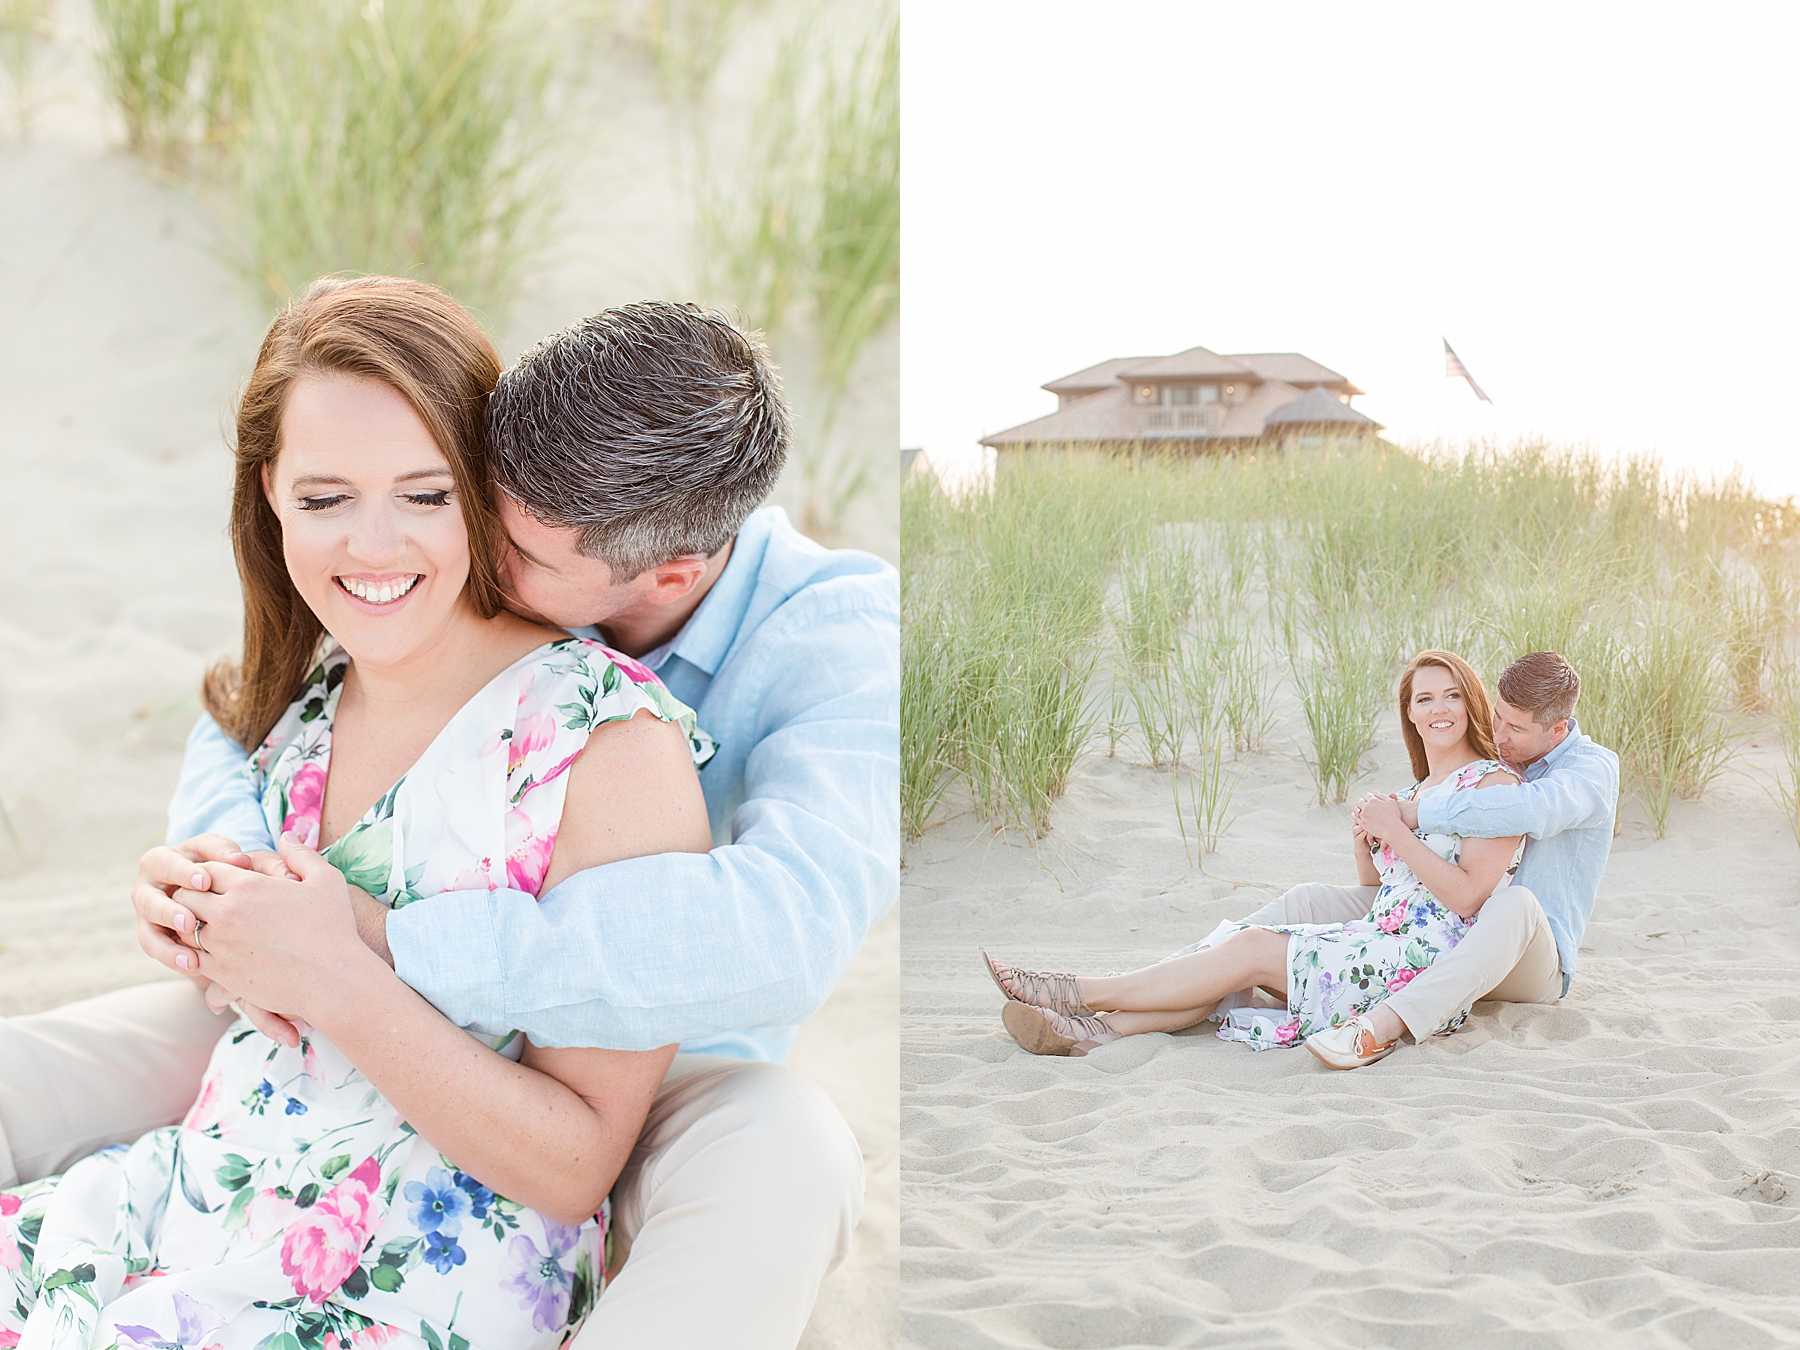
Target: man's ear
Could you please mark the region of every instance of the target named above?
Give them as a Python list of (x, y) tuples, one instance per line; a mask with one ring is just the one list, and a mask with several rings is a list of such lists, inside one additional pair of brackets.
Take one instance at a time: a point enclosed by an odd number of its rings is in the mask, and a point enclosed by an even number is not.
[(652, 603), (674, 603), (689, 595), (705, 574), (709, 559), (703, 554), (682, 555), (649, 571), (650, 584), (647, 597)]

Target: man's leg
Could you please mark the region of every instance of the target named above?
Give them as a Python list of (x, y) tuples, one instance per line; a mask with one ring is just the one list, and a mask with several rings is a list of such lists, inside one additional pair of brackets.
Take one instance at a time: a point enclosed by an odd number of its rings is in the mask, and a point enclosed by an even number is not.
[(1475, 923), (1459, 944), (1385, 1002), (1420, 1042), (1479, 999), (1498, 998), (1513, 1002), (1552, 1003), (1561, 997), (1560, 963), (1552, 932), (1535, 894), (1522, 886), (1511, 885), (1486, 900)]
[(678, 1055), (656, 1096), (640, 1140), (613, 1190), (614, 1260), (623, 1262), (577, 1339), (576, 1347), (655, 1347), (659, 1350), (793, 1350), (804, 1330), (822, 1280), (848, 1253), (863, 1200), (863, 1161), (853, 1133), (823, 1090), (801, 1072), (786, 1066), (699, 1055)]
[(206, 1063), (232, 1015), (213, 1016), (193, 984), (181, 979), (136, 986), (36, 1014), (0, 1019), (0, 1185), (9, 1186), (59, 1173), (80, 1158), (110, 1143), (132, 1141), (148, 1130), (178, 1121), (195, 1102)]
[(1260, 925), (1345, 923), (1365, 917), (1379, 889), (1370, 885), (1349, 887), (1319, 883), (1305, 883), (1292, 888), (1280, 897), (1240, 921)]

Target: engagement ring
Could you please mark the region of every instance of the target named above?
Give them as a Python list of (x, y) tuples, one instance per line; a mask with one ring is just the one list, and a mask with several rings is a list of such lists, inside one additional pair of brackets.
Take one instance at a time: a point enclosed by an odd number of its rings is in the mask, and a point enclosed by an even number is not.
[(193, 934), (193, 944), (196, 950), (206, 954), (207, 949), (200, 943), (200, 935), (201, 931), (205, 926), (205, 921), (197, 919), (194, 925)]

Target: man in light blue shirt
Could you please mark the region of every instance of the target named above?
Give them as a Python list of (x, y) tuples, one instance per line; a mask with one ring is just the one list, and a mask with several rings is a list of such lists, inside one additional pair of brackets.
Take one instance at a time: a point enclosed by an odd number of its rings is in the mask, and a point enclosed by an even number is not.
[[(1309, 1039), (1307, 1045), (1333, 1068), (1360, 1067), (1393, 1051), (1404, 1029), (1419, 1041), (1445, 1027), (1479, 998), (1550, 1004), (1567, 993), (1610, 850), (1619, 788), (1618, 756), (1581, 733), (1572, 717), (1580, 689), (1579, 675), (1557, 653), (1531, 653), (1503, 672), (1494, 704), (1495, 742), (1502, 758), (1523, 772), (1524, 783), (1429, 798), (1423, 804), (1373, 794), (1359, 801), (1352, 818), (1377, 838), (1398, 827), (1478, 838), (1529, 837), (1513, 883), (1493, 893), (1460, 943), (1356, 1022)], [(1298, 886), (1249, 920), (1256, 923), (1335, 923), (1360, 918), (1369, 909), (1374, 887)]]
[[(792, 1346), (802, 1332), (821, 1278), (843, 1258), (861, 1206), (862, 1158), (843, 1120), (811, 1080), (782, 1065), (795, 1031), (831, 991), (898, 887), (898, 586), (892, 568), (867, 554), (825, 550), (795, 532), (778, 509), (752, 510), (779, 475), (788, 439), (788, 417), (768, 354), (719, 316), (688, 306), (639, 304), (605, 312), (545, 341), (502, 378), (487, 406), (490, 459), (512, 548), (504, 581), (519, 610), (603, 640), (654, 669), (719, 747), (699, 772), (715, 840), (713, 852), (635, 858), (575, 875), (541, 899), (509, 890), (441, 893), (393, 913), (353, 891), (363, 939), (456, 1024), (525, 1031), (536, 1044), (641, 1050), (683, 1042), (613, 1197), (616, 1258), (631, 1252), (576, 1344)], [(205, 975), (190, 929), (217, 898), (186, 890), (196, 860), (273, 847), (236, 746), (208, 717), (193, 732), (171, 816), (171, 847), (148, 854), (134, 890), (145, 948), (174, 969)], [(253, 925), (268, 960), (305, 945), (308, 935), (273, 906), (233, 920)]]

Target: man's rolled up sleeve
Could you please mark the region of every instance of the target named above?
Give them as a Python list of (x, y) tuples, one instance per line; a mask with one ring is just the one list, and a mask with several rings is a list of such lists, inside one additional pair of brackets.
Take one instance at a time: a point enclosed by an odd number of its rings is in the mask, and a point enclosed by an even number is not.
[(179, 781), (169, 808), (169, 830), (166, 842), (173, 844), (208, 832), (226, 837), (245, 850), (274, 848), (256, 789), (243, 772), (248, 753), (225, 733), (211, 716), (203, 713), (188, 737)]
[(1581, 765), (1547, 774), (1537, 781), (1426, 798), (1419, 806), (1420, 828), (1429, 832), (1451, 833), (1467, 838), (1496, 838), (1519, 835), (1542, 839), (1589, 823), (1610, 810), (1617, 786), (1608, 787), (1594, 766)]
[(744, 798), (732, 818), (732, 842), (705, 854), (669, 854), (620, 861), (571, 876), (540, 901), (517, 891), (446, 893), (390, 914), (387, 937), (401, 977), (459, 1023), (496, 1031), (518, 1027), (537, 1044), (641, 1050), (752, 1027), (793, 1025), (812, 1015), (834, 988), (871, 926), (891, 905), (898, 890), (898, 607), (851, 603), (799, 604), (763, 624), (734, 675), (762, 690), (754, 741), (744, 763)]

